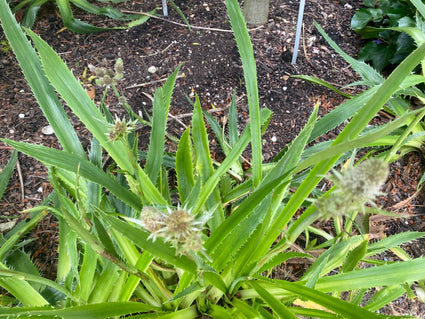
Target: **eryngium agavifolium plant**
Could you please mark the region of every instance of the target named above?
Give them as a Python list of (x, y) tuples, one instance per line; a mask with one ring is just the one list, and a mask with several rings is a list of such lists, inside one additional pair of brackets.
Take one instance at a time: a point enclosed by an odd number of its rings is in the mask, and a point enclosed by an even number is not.
[[(55, 132), (64, 150), (3, 139), (6, 143), (44, 163), (49, 169), (49, 176), (54, 192), (41, 206), (24, 211), (31, 217), (3, 236), (0, 251), (0, 286), (9, 293), (1, 295), (0, 318), (39, 316), (61, 318), (81, 317), (94, 318), (128, 317), (137, 318), (198, 318), (204, 315), (214, 318), (382, 318), (376, 311), (403, 294), (414, 297), (414, 289), (422, 292), (425, 270), (423, 258), (412, 259), (398, 246), (425, 235), (418, 232), (403, 233), (371, 243), (367, 232), (359, 233), (352, 227), (355, 214), (363, 213), (363, 204), (377, 196), (387, 171), (385, 162), (364, 158), (354, 167), (355, 150), (372, 144), (415, 119), (422, 110), (409, 111), (394, 120), (371, 131), (364, 131), (369, 122), (391, 97), (405, 86), (412, 70), (425, 56), (425, 45), (419, 47), (380, 85), (363, 93), (356, 113), (346, 117), (351, 121), (334, 141), (307, 149), (309, 141), (337, 125), (328, 116), (318, 120), (316, 106), (303, 130), (270, 164), (262, 163), (262, 136), (271, 117), (271, 110), (259, 108), (255, 60), (247, 29), (237, 1), (227, 0), (226, 4), (243, 65), (251, 121), (239, 133), (235, 103), (229, 110), (228, 135), (218, 137), (226, 155), (222, 163), (215, 163), (210, 156), (208, 135), (199, 99), (195, 101), (191, 124), (179, 138), (175, 154), (165, 153), (166, 124), (173, 89), (179, 68), (170, 75), (164, 86), (157, 89), (154, 96), (149, 149), (147, 153), (139, 152), (134, 118), (130, 109), (127, 116), (113, 119), (105, 108), (99, 110), (57, 54), (35, 32), (20, 29), (4, 0), (0, 0), (0, 19), (5, 33), (40, 106)], [(23, 235), (35, 226), (48, 213), (55, 214), (59, 224), (59, 238), (57, 275), (55, 280), (44, 278), (21, 250)], [(360, 200), (344, 210), (331, 210), (336, 230), (332, 233), (311, 226), (328, 208), (324, 196), (338, 196), (341, 188), (347, 190)], [(269, 276), (275, 267), (285, 267), (284, 262), (294, 258), (310, 259), (308, 270), (299, 280), (273, 279)], [(89, 152), (85, 153), (59, 101), (56, 91), (93, 135)], [(250, 142), (252, 150), (251, 169), (245, 173), (240, 168), (241, 155)], [(372, 185), (360, 185), (352, 173), (370, 179), (371, 168), (381, 172)], [(390, 249), (403, 259), (397, 262), (377, 260), (374, 256)], [(317, 188), (318, 183), (327, 175), (335, 186), (323, 195)], [(316, 237), (296, 252), (291, 249), (301, 233), (307, 238)], [(379, 291), (372, 299), (364, 297), (375, 288)], [(24, 36), (30, 36), (38, 55)]]

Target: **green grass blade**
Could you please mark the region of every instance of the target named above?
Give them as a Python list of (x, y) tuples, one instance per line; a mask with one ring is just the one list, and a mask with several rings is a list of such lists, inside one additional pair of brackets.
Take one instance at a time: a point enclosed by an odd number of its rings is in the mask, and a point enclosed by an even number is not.
[(406, 290), (402, 286), (398, 285), (394, 285), (396, 286), (388, 286), (384, 287), (376, 292), (364, 307), (366, 309), (371, 311), (375, 311), (389, 304), (394, 300), (400, 297), (404, 294)]
[(32, 27), (36, 19), (37, 14), (41, 6), (47, 2), (49, 0), (34, 0), (36, 1), (31, 1), (30, 5), (26, 8), (26, 11), (22, 22), (22, 26), (30, 28)]
[(153, 105), (153, 109), (152, 128), (149, 143), (149, 147), (145, 169), (146, 173), (154, 184), (156, 185), (157, 183), (159, 172), (162, 165), (164, 152), (166, 123), (167, 121), (169, 106), (165, 105), (164, 97), (162, 88), (157, 88), (154, 95)]
[(309, 288), (297, 283), (288, 282), (278, 280), (280, 281), (276, 281), (276, 285), (290, 292), (294, 295), (298, 296), (302, 299), (310, 300), (338, 314), (340, 314), (345, 318), (349, 318), (356, 319), (361, 318), (368, 319), (383, 318), (378, 315), (370, 312), (361, 308), (350, 303), (328, 295), (316, 289)]
[(263, 185), (252, 192), (250, 196), (245, 199), (220, 226), (217, 230), (213, 232), (205, 244), (205, 248), (209, 251), (216, 249), (219, 244), (244, 220), (249, 217), (251, 212), (264, 200), (264, 196), (271, 193), (273, 189), (274, 189), (281, 184), (285, 177), (281, 177), (273, 180), (269, 183)]
[(353, 271), (347, 273), (330, 276), (319, 279), (315, 288), (321, 291), (328, 292), (349, 290), (394, 285), (399, 285), (405, 283), (409, 283), (425, 279), (425, 262), (424, 258), (417, 258), (417, 259), (400, 262), (369, 268)]
[(320, 275), (322, 276), (328, 273), (334, 269), (343, 265), (347, 255), (351, 251), (357, 247), (362, 243), (364, 238), (361, 236), (356, 236), (347, 240), (337, 243), (320, 255), (303, 276), (303, 280), (307, 280), (308, 281), (315, 276), (315, 272), (317, 268), (321, 268)]
[(398, 136), (390, 136), (391, 133), (411, 120), (412, 116), (419, 114), (422, 110), (418, 110), (409, 112), (404, 114), (391, 122), (378, 127), (375, 129), (353, 140), (337, 144), (333, 144), (322, 150), (319, 150), (301, 162), (295, 171), (298, 172), (311, 166), (318, 162), (331, 158), (338, 154), (342, 154), (353, 149), (376, 145), (385, 146), (392, 146), (396, 140)]
[(365, 257), (369, 257), (374, 255), (379, 254), (392, 248), (397, 247), (403, 244), (414, 241), (425, 236), (425, 232), (421, 232), (409, 231), (410, 232), (405, 232), (393, 235), (375, 242), (368, 245), (367, 250)]
[[(129, 28), (137, 26), (142, 24), (148, 21), (150, 17), (151, 16), (145, 15), (142, 16), (137, 18), (133, 21), (128, 23), (127, 26)], [(155, 9), (149, 12), (150, 15), (154, 15), (156, 11), (156, 7)]]
[[(32, 229), (47, 215), (47, 211), (39, 209), (35, 211), (31, 211), (29, 216), (29, 220), (24, 220), (17, 225), (10, 231), (5, 236), (6, 241), (1, 244), (0, 251), (0, 260), (3, 260), (6, 254), (13, 249), (20, 239)], [(28, 211), (23, 211), (26, 212)]]
[(81, 157), (85, 157), (85, 153), (73, 128), (60, 102), (54, 89), (46, 77), (39, 59), (37, 55), (17, 23), (7, 4), (6, 0), (0, 0), (0, 18), (2, 27), (7, 38), (15, 54), (25, 76), (44, 114), (58, 137), (60, 143), (66, 152), (73, 153)]
[(259, 184), (262, 178), (262, 139), (260, 119), (258, 88), (256, 66), (253, 49), (243, 15), (238, 3), (237, 0), (226, 0), (226, 5), (234, 34), (238, 47), (243, 67), (246, 86), (249, 112), (251, 127), (252, 161), (253, 184), (254, 188)]
[(63, 308), (63, 309), (32, 307), (18, 308), (20, 307), (12, 308), (2, 308), (2, 314), (18, 317), (25, 316), (34, 316), (38, 317), (43, 316), (56, 317), (67, 319), (79, 319), (83, 318), (100, 319), (109, 318), (115, 316), (128, 315), (134, 313), (157, 311), (160, 309), (138, 302), (106, 302), (104, 303)]
[(179, 15), (180, 16), (187, 26), (190, 32), (192, 31), (191, 27), (187, 19), (181, 9), (175, 4), (173, 0), (169, 0), (169, 3), (170, 1), (172, 7), (176, 10)]
[(230, 147), (233, 147), (236, 143), (239, 137), (238, 124), (237, 110), (236, 103), (236, 91), (234, 90), (231, 103), (229, 108), (228, 125), (229, 143)]
[[(219, 272), (231, 258), (232, 261), (231, 266), (236, 276), (241, 275), (237, 272), (246, 264), (246, 260), (242, 258), (240, 248), (248, 243), (252, 234), (263, 221), (268, 210), (268, 206), (270, 205), (270, 197), (267, 193), (256, 192), (261, 195), (261, 200), (256, 205), (244, 206), (244, 210), (245, 218), (238, 223), (228, 231), (227, 237), (222, 237), (219, 242), (214, 251), (208, 251), (214, 261), (212, 266)], [(245, 200), (246, 203), (249, 200)], [(235, 211), (234, 213), (239, 213)]]
[(347, 257), (341, 268), (340, 272), (342, 273), (354, 270), (358, 265), (360, 261), (365, 255), (368, 243), (368, 238), (365, 240), (358, 246), (348, 253)]
[(95, 32), (111, 30), (111, 28), (97, 27), (74, 18), (74, 17), (69, 0), (56, 0), (56, 3), (60, 12), (64, 25), (71, 31), (78, 33), (91, 33)]
[(118, 10), (109, 6), (103, 7), (99, 7), (85, 0), (70, 0), (71, 3), (80, 8), (90, 13), (98, 15), (104, 15), (110, 18), (115, 19), (120, 19), (124, 17), (124, 14)]
[(33, 157), (46, 164), (57, 167), (66, 171), (75, 172), (79, 171), (80, 176), (83, 177), (108, 189), (124, 202), (138, 210), (142, 208), (140, 200), (137, 195), (136, 195), (116, 182), (111, 176), (106, 174), (99, 168), (87, 160), (83, 160), (71, 154), (65, 152), (39, 145), (27, 144), (25, 143), (2, 139), (6, 143), (26, 154)]
[(224, 135), (224, 131), (217, 120), (217, 119), (212, 116), (209, 112), (205, 111), (204, 110), (203, 114), (209, 125), (212, 130), (213, 130), (215, 137), (219, 143), (222, 149), (224, 154), (226, 155), (230, 152), (230, 148)]
[(214, 319), (232, 319), (234, 318), (228, 310), (220, 306), (212, 304), (209, 309), (208, 314), (210, 316)]
[(309, 143), (339, 125), (343, 123), (361, 109), (363, 105), (369, 101), (372, 96), (376, 93), (377, 87), (372, 87), (372, 88), (358, 95), (343, 103), (333, 110), (328, 113), (319, 120), (318, 121), (310, 136)]
[(203, 274), (207, 282), (217, 288), (224, 293), (227, 293), (227, 287), (221, 276), (217, 273), (212, 271), (205, 271)]
[(411, 2), (416, 8), (420, 13), (421, 14), (424, 19), (425, 17), (425, 7), (424, 3), (420, 0), (411, 0)]
[(157, 183), (159, 172), (163, 162), (166, 128), (167, 121), (171, 99), (174, 86), (179, 68), (177, 68), (168, 78), (163, 88), (158, 88), (154, 94), (153, 109), (152, 128), (150, 138), (148, 154), (145, 169), (146, 173), (154, 184)]
[(89, 303), (93, 303), (96, 304), (100, 303), (107, 302), (111, 293), (113, 290), (119, 275), (118, 271), (118, 267), (114, 264), (106, 260), (102, 268), (102, 272), (97, 276), (97, 280), (94, 285), (89, 298)]
[[(7, 279), (0, 279), (0, 286), (18, 299), (24, 306), (28, 307), (35, 306), (39, 306), (41, 307), (49, 305), (49, 304), (40, 293), (35, 290), (30, 284), (20, 278), (16, 278), (12, 277)], [(1, 308), (2, 314), (5, 309), (17, 309), (15, 308)], [(0, 269), (4, 269), (4, 265), (0, 263)]]
[(317, 29), (326, 40), (331, 47), (348, 62), (353, 69), (361, 76), (366, 85), (371, 86), (378, 85), (383, 82), (384, 79), (377, 71), (367, 64), (365, 62), (359, 61), (351, 57), (342, 50), (325, 32), (315, 20), (314, 24)]
[[(250, 139), (250, 123), (249, 123), (234, 147), (230, 153), (215, 171), (214, 173), (203, 186), (202, 192), (199, 196), (194, 208), (193, 212), (194, 214), (198, 213), (204, 204), (206, 200), (219, 183), (221, 176), (225, 174), (229, 170), (236, 160), (238, 160), (243, 151), (249, 143)], [(261, 119), (260, 123), (265, 125), (270, 119), (272, 112), (266, 108), (261, 110), (260, 115)]]
[[(86, 205), (89, 213), (92, 212), (93, 208), (98, 206), (101, 200), (102, 188), (99, 184), (89, 181), (87, 187), (87, 201)], [(94, 165), (102, 169), (102, 150), (101, 146), (97, 140), (94, 137), (91, 141), (89, 153), (89, 161)]]
[(301, 316), (301, 318), (305, 317), (309, 318), (326, 319), (337, 319), (341, 317), (336, 314), (334, 314), (326, 311), (314, 309), (305, 308), (301, 307), (289, 307), (293, 313), (299, 316)]
[(176, 311), (170, 312), (158, 312), (150, 314), (144, 314), (132, 316), (133, 319), (187, 319), (192, 319), (199, 318), (199, 313), (197, 310), (196, 305), (194, 305), (187, 308)]
[(314, 257), (310, 255), (305, 253), (293, 252), (285, 252), (275, 256), (262, 265), (261, 268), (258, 269), (257, 273), (260, 274), (265, 271), (269, 271), (274, 267), (279, 265), (290, 259), (295, 258), (302, 258), (300, 257), (307, 258), (312, 258)]
[(76, 294), (81, 297), (81, 300), (88, 301), (94, 283), (98, 256), (94, 250), (87, 243), (84, 250), (84, 255), (83, 260), (79, 274), (79, 279), (77, 283), (77, 286), (75, 290)]
[(180, 198), (180, 202), (184, 205), (189, 195), (192, 190), (195, 183), (193, 173), (193, 169), (192, 160), (193, 156), (192, 151), (192, 146), (190, 140), (190, 129), (188, 128), (183, 134), (179, 142), (176, 155), (176, 169), (177, 179), (178, 193)]
[[(196, 97), (192, 120), (192, 135), (196, 158), (197, 167), (203, 184), (214, 174), (214, 169), (212, 163), (209, 147), (208, 135), (203, 118), (200, 102), (198, 97)], [(217, 188), (211, 191), (211, 196), (208, 196), (205, 204), (207, 210), (214, 210), (213, 216), (208, 222), (209, 227), (213, 232), (224, 220), (224, 215), (222, 206), (220, 203), (220, 196), (219, 191)], [(204, 190), (200, 191), (204, 193)]]
[(296, 76), (291, 76), (297, 78), (298, 78), (311, 82), (311, 83), (323, 86), (347, 98), (351, 98), (352, 96), (339, 90), (335, 87), (329, 83), (325, 81), (320, 79), (313, 76), (305, 75), (294, 75)]
[(268, 305), (278, 316), (280, 318), (296, 319), (297, 318), (289, 309), (270, 293), (268, 291), (255, 281), (251, 281), (250, 283), (252, 287), (256, 290), (259, 295)]
[[(241, 300), (237, 298), (233, 298), (231, 302), (237, 311), (236, 313), (240, 313), (244, 315), (246, 319), (247, 318), (267, 318), (262, 316), (261, 315), (257, 309), (256, 309), (251, 305), (246, 302), (242, 301)], [(227, 314), (232, 318), (233, 318), (229, 313)], [(275, 318), (274, 316), (271, 318)]]
[(59, 284), (55, 282), (37, 275), (30, 274), (14, 270), (0, 269), (0, 278), (5, 278), (5, 280), (12, 278), (18, 278), (25, 281), (36, 282), (43, 285), (48, 286), (62, 293), (75, 302), (80, 302), (80, 297), (74, 294), (70, 291)]
[(15, 165), (16, 165), (18, 152), (14, 150), (9, 160), (5, 166), (4, 167), (0, 174), (0, 199), (2, 198), (3, 194), (6, 189), (13, 172)]

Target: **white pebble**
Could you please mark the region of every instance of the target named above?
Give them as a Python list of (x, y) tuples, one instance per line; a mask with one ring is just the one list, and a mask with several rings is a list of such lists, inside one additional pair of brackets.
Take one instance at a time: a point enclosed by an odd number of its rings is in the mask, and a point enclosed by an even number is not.
[(46, 126), (41, 129), (42, 133), (46, 135), (50, 135), (54, 134), (54, 132), (53, 128), (49, 125)]
[(155, 66), (151, 66), (148, 68), (148, 72), (152, 74), (153, 74), (157, 72), (157, 68)]

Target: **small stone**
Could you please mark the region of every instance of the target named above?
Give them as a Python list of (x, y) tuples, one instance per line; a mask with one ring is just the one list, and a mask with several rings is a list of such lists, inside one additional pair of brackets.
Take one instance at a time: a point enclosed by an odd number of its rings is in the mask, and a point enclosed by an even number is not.
[(157, 72), (157, 68), (155, 66), (151, 66), (148, 68), (148, 72), (152, 74), (153, 74)]
[(54, 134), (54, 132), (53, 128), (49, 125), (45, 126), (41, 129), (42, 133), (46, 135), (50, 135)]
[(25, 114), (20, 113), (18, 116), (20, 117), (18, 118), (22, 118), (20, 119), (25, 118)]

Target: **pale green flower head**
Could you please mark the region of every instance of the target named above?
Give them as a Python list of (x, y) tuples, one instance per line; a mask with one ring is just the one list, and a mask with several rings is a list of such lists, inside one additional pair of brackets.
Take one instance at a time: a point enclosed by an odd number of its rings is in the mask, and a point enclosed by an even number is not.
[(123, 120), (116, 116), (115, 121), (113, 124), (108, 124), (108, 131), (107, 135), (109, 140), (112, 141), (126, 140), (129, 133), (133, 131), (137, 122), (137, 120), (131, 121), (132, 120), (126, 121), (123, 117)]
[(380, 189), (387, 179), (389, 172), (389, 168), (387, 163), (379, 159), (369, 159), (362, 162), (358, 165), (350, 168), (338, 175), (334, 175), (336, 178), (331, 179), (337, 187), (339, 187), (344, 191), (351, 193), (354, 197), (363, 198), (366, 200), (370, 200), (381, 194)]
[(322, 197), (315, 201), (315, 205), (323, 217), (342, 216), (354, 211), (364, 211), (364, 204), (369, 204), (374, 205), (373, 201), (377, 196), (381, 195), (380, 189), (384, 184), (388, 176), (389, 172), (388, 164), (380, 159), (368, 159), (353, 167), (351, 167), (341, 172), (334, 171), (333, 175), (329, 179), (334, 183), (335, 189), (326, 197)]
[(118, 81), (122, 79), (124, 77), (123, 73), (124, 71), (123, 60), (120, 58), (118, 58), (114, 65), (114, 71), (110, 69), (106, 68), (99, 67), (95, 68), (95, 73), (97, 78), (95, 82), (96, 82), (97, 85), (102, 86), (110, 87), (112, 85), (116, 85)]
[(156, 236), (157, 232), (165, 226), (166, 216), (159, 210), (154, 207), (150, 206), (144, 206), (142, 210), (140, 215), (140, 219), (142, 222), (142, 227), (152, 233), (152, 238)]
[(114, 66), (115, 72), (115, 74), (123, 74), (124, 68), (123, 64), (123, 60), (120, 58), (118, 58)]
[(142, 227), (151, 233), (150, 237), (154, 239), (160, 237), (169, 242), (175, 247), (176, 247), (179, 254), (186, 254), (190, 252), (204, 252), (202, 237), (202, 231), (206, 223), (211, 216), (209, 213), (204, 214), (203, 217), (197, 218), (191, 214), (190, 210), (178, 207), (174, 208), (167, 207), (167, 212), (164, 212), (152, 206), (145, 206), (141, 212), (140, 218)]

